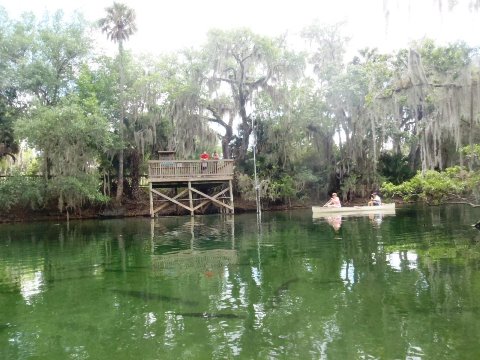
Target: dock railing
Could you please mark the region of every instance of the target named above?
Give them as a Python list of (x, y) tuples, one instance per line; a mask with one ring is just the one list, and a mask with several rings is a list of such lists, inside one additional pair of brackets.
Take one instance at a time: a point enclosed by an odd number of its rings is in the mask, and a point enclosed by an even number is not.
[(234, 160), (230, 159), (226, 159), (224, 160), (152, 160), (148, 161), (149, 176), (150, 182), (164, 182), (187, 181), (194, 181), (229, 180), (233, 179), (234, 165)]

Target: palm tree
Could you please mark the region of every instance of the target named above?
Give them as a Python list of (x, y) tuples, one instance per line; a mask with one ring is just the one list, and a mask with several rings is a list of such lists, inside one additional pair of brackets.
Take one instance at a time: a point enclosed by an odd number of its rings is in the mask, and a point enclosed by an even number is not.
[(104, 18), (100, 19), (98, 23), (103, 33), (106, 33), (108, 39), (118, 44), (120, 69), (119, 67), (120, 81), (121, 118), (119, 124), (119, 135), (122, 143), (119, 155), (118, 184), (116, 198), (117, 201), (121, 201), (123, 193), (124, 169), (124, 150), (123, 146), (124, 136), (124, 121), (125, 115), (124, 92), (124, 52), (123, 45), (124, 41), (128, 40), (130, 36), (136, 32), (135, 15), (134, 10), (127, 7), (126, 5), (114, 2), (113, 6), (106, 8), (107, 16)]

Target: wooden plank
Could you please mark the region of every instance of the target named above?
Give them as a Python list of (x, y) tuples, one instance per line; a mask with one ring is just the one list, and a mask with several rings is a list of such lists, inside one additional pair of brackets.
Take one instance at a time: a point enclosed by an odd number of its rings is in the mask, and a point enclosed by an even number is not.
[(149, 186), (149, 197), (150, 215), (153, 219), (155, 212), (153, 208), (153, 204), (152, 187), (152, 183), (150, 183)]
[[(161, 205), (154, 210), (154, 212), (157, 212), (165, 208), (170, 205), (169, 200), (168, 202)], [(172, 199), (176, 199), (182, 196), (189, 191), (186, 189), (184, 190), (172, 198)]]
[(226, 207), (230, 209), (231, 210), (233, 210), (233, 208), (229, 205), (223, 203), (215, 198), (212, 197), (192, 187), (192, 191), (197, 193), (205, 197), (206, 198), (211, 200), (211, 201), (216, 203), (223, 207)]
[[(195, 207), (194, 210), (196, 210), (207, 204), (211, 202), (211, 200), (207, 199)], [(221, 192), (213, 196), (213, 198), (216, 198), (223, 194), (230, 189), (227, 189), (229, 188), (222, 190)], [(221, 204), (225, 205), (224, 203)]]
[(171, 198), (164, 194), (160, 192), (155, 190), (156, 189), (152, 189), (152, 193), (154, 193), (176, 204), (190, 211), (192, 211), (193, 210), (189, 207), (183, 204), (172, 198)]
[(194, 211), (195, 209), (193, 207), (192, 188), (191, 183), (189, 180), (188, 184), (189, 200), (191, 210), (192, 208), (191, 212), (191, 216), (194, 216)]
[[(152, 160), (148, 161), (148, 172), (150, 180), (155, 179), (188, 179), (193, 177), (197, 178), (208, 177), (221, 177), (229, 179), (233, 179), (234, 167), (234, 161), (230, 159), (224, 160), (209, 160), (205, 161), (195, 160)], [(202, 163), (207, 165), (206, 168), (202, 168)]]
[(233, 215), (234, 213), (234, 204), (233, 191), (232, 180), (229, 180), (230, 199), (230, 203), (232, 207), (231, 212)]
[(185, 183), (185, 185), (188, 181), (195, 182), (207, 182), (224, 181), (228, 181), (233, 179), (233, 174), (232, 176), (218, 175), (206, 175), (202, 177), (198, 175), (193, 176), (177, 177), (166, 177), (162, 178), (158, 177), (152, 177), (148, 180), (153, 183)]

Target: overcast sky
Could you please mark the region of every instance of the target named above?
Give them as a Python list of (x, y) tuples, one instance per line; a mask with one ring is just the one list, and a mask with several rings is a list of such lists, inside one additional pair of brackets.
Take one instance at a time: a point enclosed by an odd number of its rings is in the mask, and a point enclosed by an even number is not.
[[(317, 19), (326, 24), (345, 22), (345, 35), (351, 38), (350, 45), (355, 50), (365, 47), (377, 47), (384, 51), (389, 51), (405, 47), (412, 40), (416, 40), (426, 36), (434, 39), (441, 43), (463, 40), (472, 46), (480, 46), (480, 13), (468, 11), (467, 0), (458, 0), (460, 4), (452, 11), (447, 11), (448, 0), (240, 0), (119, 0), (136, 11), (138, 31), (125, 46), (136, 52), (148, 52), (156, 54), (175, 50), (185, 47), (196, 47), (204, 41), (206, 33), (210, 28), (218, 28), (227, 29), (246, 26), (258, 33), (273, 36), (287, 32), (294, 37), (301, 29)], [(83, 13), (87, 20), (94, 21), (104, 16), (105, 8), (113, 4), (112, 0), (0, 0), (0, 5), (4, 7), (11, 18), (18, 18), (22, 12), (32, 11), (39, 17), (47, 12), (51, 13), (62, 8), (67, 16), (77, 9)], [(108, 42), (102, 38), (102, 47)], [(443, 4), (443, 10), (439, 11), (439, 4)]]

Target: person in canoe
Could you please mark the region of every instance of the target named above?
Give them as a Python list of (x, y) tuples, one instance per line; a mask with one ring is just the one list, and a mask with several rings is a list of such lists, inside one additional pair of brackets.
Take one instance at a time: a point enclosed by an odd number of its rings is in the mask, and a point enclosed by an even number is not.
[(368, 206), (380, 206), (382, 203), (380, 196), (375, 192), (373, 192), (370, 198), (370, 201), (368, 202)]
[(335, 192), (333, 192), (331, 197), (329, 201), (323, 206), (325, 207), (341, 207), (341, 203), (340, 200)]

